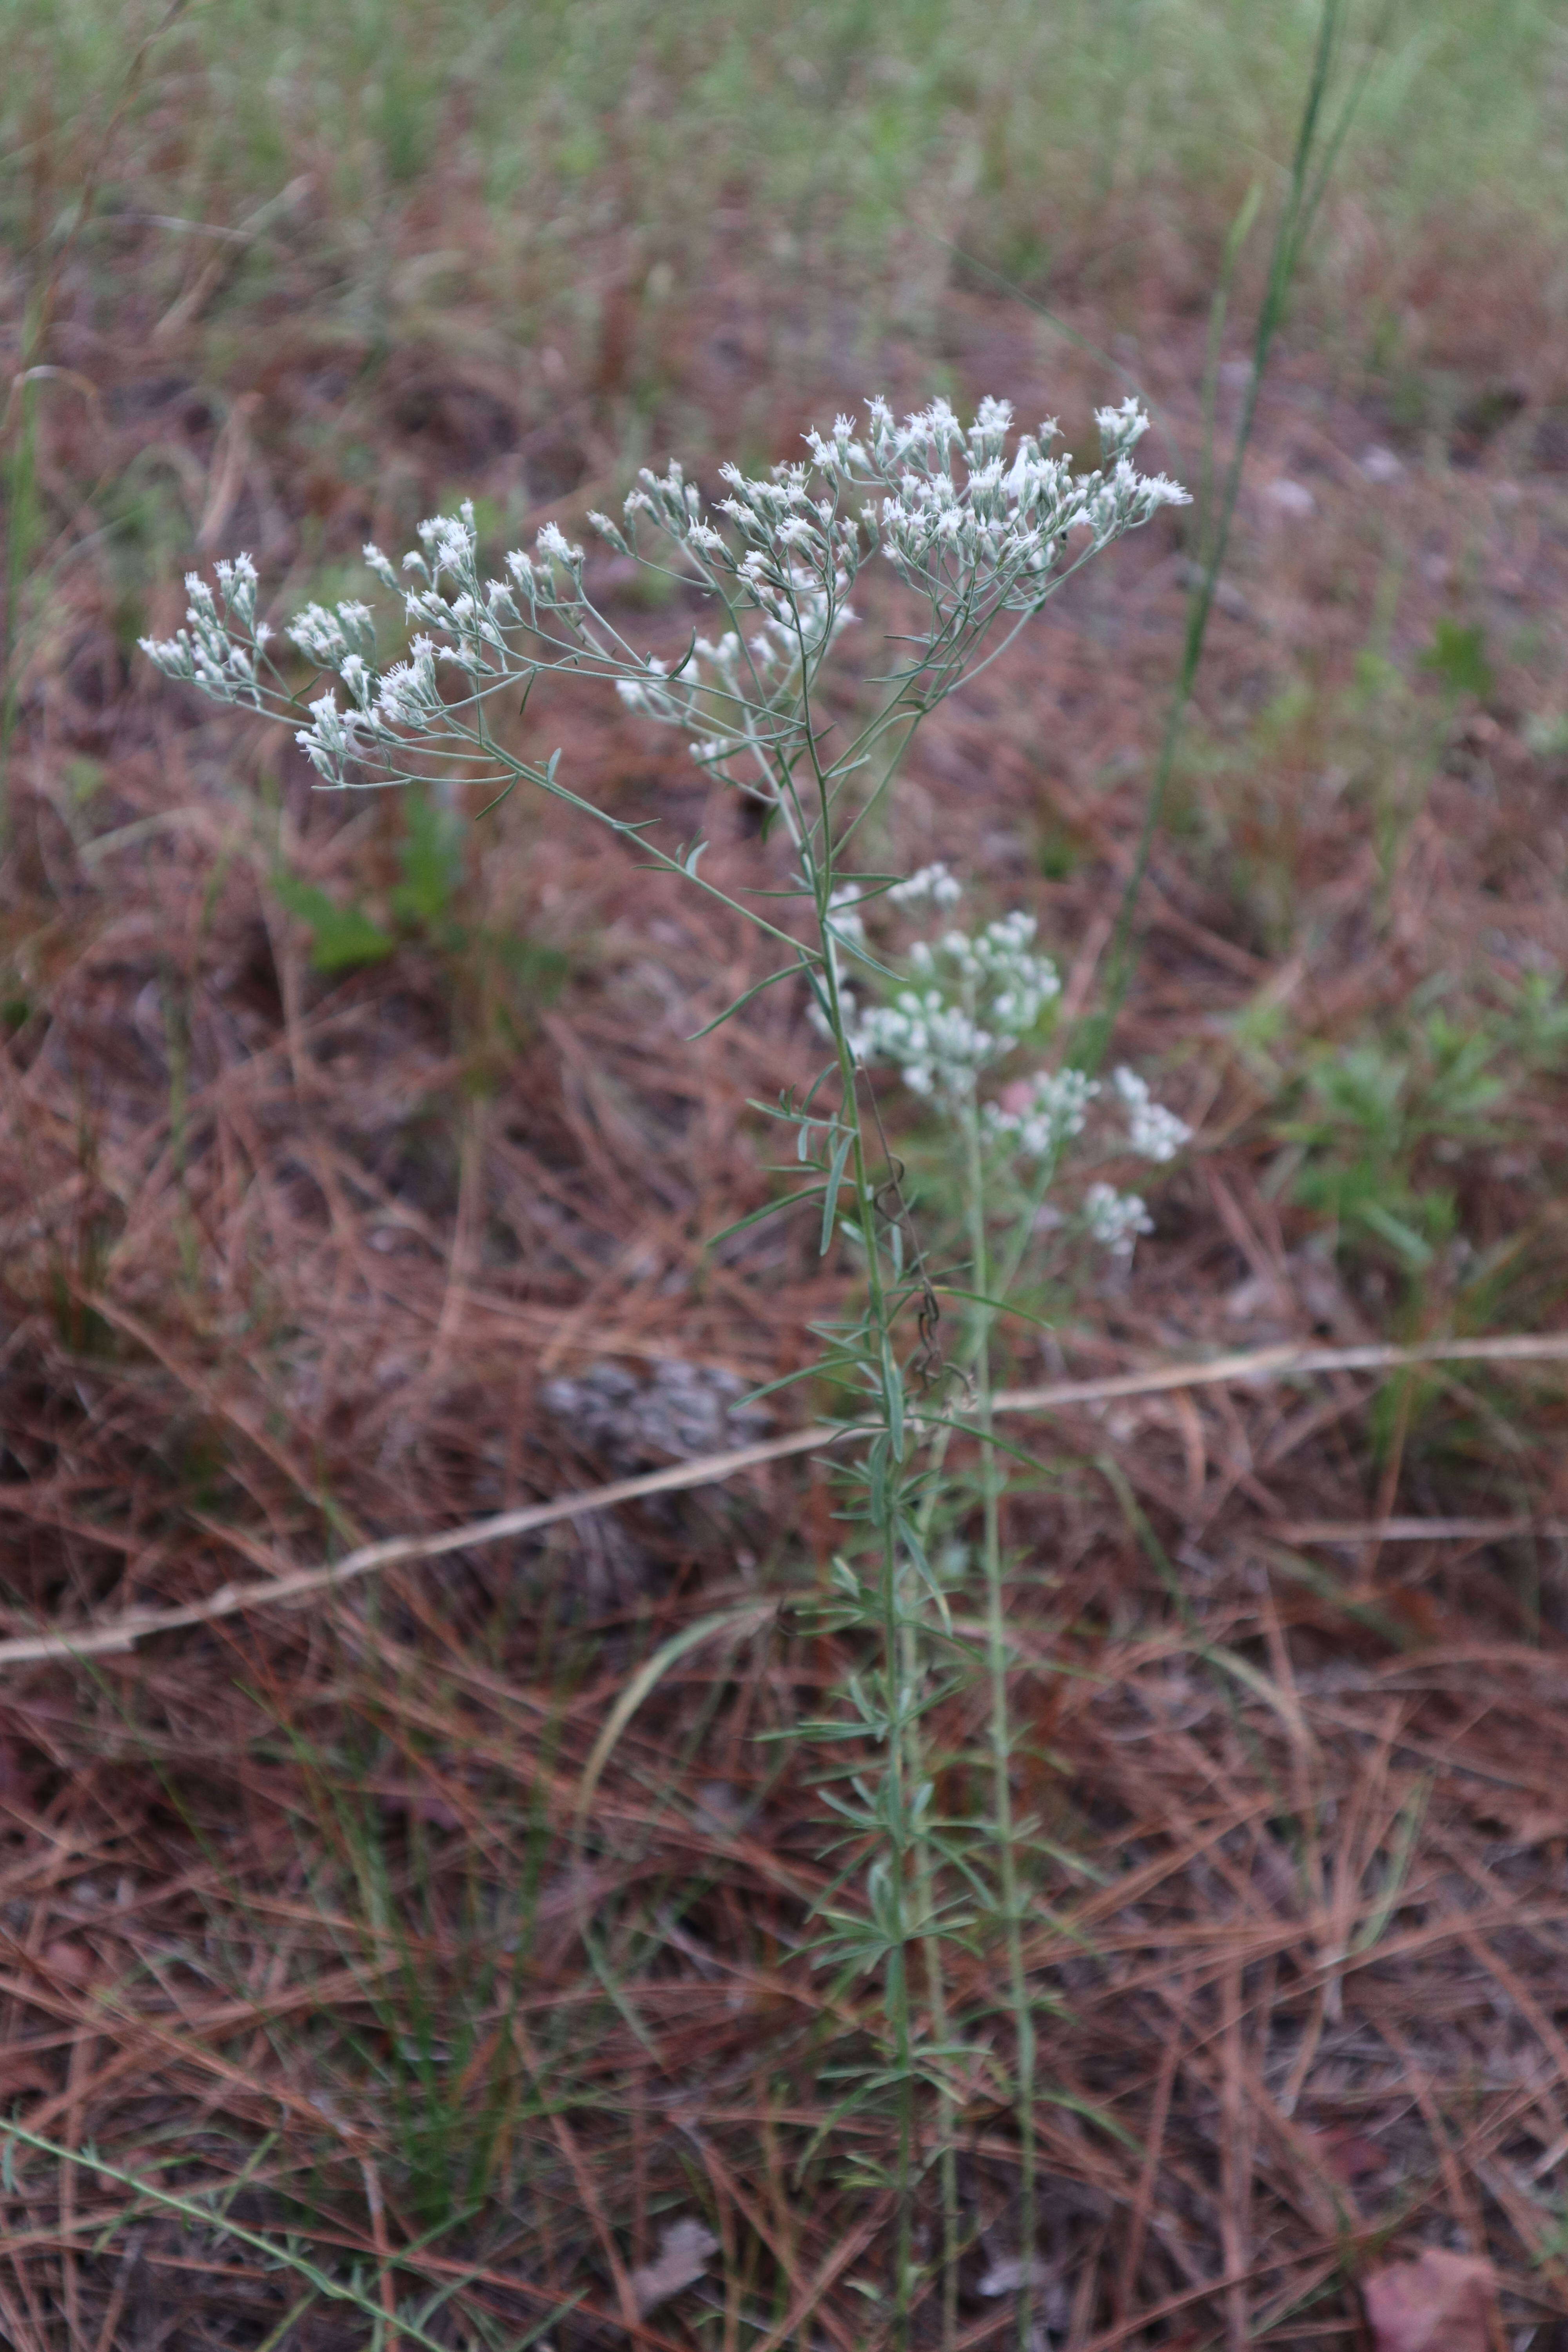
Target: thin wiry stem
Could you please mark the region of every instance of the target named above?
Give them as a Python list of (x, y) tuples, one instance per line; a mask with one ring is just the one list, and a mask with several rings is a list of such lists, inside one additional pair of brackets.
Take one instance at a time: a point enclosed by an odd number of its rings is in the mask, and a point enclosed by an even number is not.
[[(1131, 980), (1134, 960), (1133, 931), (1139, 898), (1166, 803), (1226, 552), (1264, 378), (1331, 172), (1346, 139), (1392, 15), (1394, 1), (1384, 9), (1369, 44), (1366, 59), (1332, 123), (1324, 128), (1329, 92), (1345, 20), (1346, 0), (1322, 0), (1311, 69), (1303, 100), (1289, 181), (1278, 220), (1262, 297), (1254, 327), (1249, 373), (1229, 465), (1215, 511), (1206, 496), (1198, 512), (1200, 567), (1190, 593), (1181, 662), (1109, 950), (1101, 1006), (1081, 1027), (1074, 1058), (1090, 1071), (1101, 1064)], [(1216, 327), (1223, 317), (1231, 279), (1257, 202), (1249, 194), (1233, 231), (1215, 298)], [(1211, 463), (1212, 443), (1204, 461), (1205, 476)]]
[(878, 1615), (885, 1720), (881, 1813), (887, 1839), (888, 1948), (883, 1991), (892, 2044), (896, 2112), (894, 2342), (908, 2344), (913, 2261), (913, 2179), (916, 2129), (913, 2018), (909, 1977), (910, 1927), (908, 1900), (911, 1844), (909, 1804), (908, 1712), (920, 1674), (913, 1616), (902, 1607), (898, 1519), (907, 1442), (893, 1334), (894, 1315), (883, 1276), (876, 1188), (871, 1180), (859, 1100), (859, 1076), (829, 928), (835, 879), (827, 780), (817, 761), (808, 707), (804, 745), (820, 793), (823, 856), (816, 870), (816, 914), (823, 957), (823, 992), (842, 1086), (840, 1117), (851, 1129), (848, 1165), (867, 1271), (867, 1368), (880, 1392), (881, 1423), (871, 1441), (872, 1455), (882, 1454), (879, 1476), (874, 1460), (868, 1491), (869, 1515), (879, 1556)]
[[(1020, 2151), (1017, 2326), (1021, 2352), (1029, 2352), (1036, 2231), (1035, 2103), (1037, 2045), (1023, 1937), (1023, 1912), (1012, 1790), (1013, 1735), (1009, 1696), (1009, 1653), (1000, 1516), (1003, 1477), (992, 1437), (994, 1402), (990, 1351), (991, 1311), (979, 1309), (972, 1370), (974, 1391), (973, 1419), (981, 1433), (978, 1448), (982, 1507), (986, 1671), (989, 1694), (992, 1829), (996, 1849), (1010, 2001), (1016, 2041), (1014, 2096)], [(964, 1105), (965, 1187), (968, 1230), (974, 1286), (983, 1298), (991, 1296), (992, 1268), (987, 1226), (985, 1173), (977, 1104), (972, 1090)]]

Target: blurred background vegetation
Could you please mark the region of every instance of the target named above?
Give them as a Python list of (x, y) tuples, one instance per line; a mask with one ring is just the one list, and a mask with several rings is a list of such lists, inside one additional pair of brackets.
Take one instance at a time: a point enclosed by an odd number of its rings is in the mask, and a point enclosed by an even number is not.
[[(217, 716), (154, 677), (134, 649), (179, 624), (183, 573), (241, 546), (282, 606), (363, 586), (367, 535), (392, 550), (463, 495), (495, 544), (614, 503), (637, 467), (677, 456), (703, 475), (790, 456), (806, 422), (885, 390), (900, 404), (1012, 395), (1080, 446), (1091, 404), (1142, 391), (1156, 463), (1195, 480), (1245, 378), (1269, 231), (1321, 12), (1315, 0), (0, 0), (0, 1640), (339, 1556), (647, 1465), (635, 1434), (710, 1375), (713, 1443), (733, 1433), (725, 1401), (805, 1361), (806, 1327), (837, 1298), (805, 1235), (708, 1238), (767, 1197), (766, 1150), (735, 1108), (811, 1072), (799, 1011), (776, 992), (695, 1052), (684, 1041), (753, 974), (722, 927), (693, 928), (657, 881), (517, 797), (479, 826), (433, 795), (317, 793), (285, 733)], [(440, 2341), (521, 2344), (563, 2297), (587, 2302), (558, 2342), (603, 2347), (625, 2270), (700, 2210), (724, 2240), (723, 2277), (658, 2317), (704, 2343), (866, 2338), (876, 2248), (833, 2267), (866, 2212), (862, 2184), (805, 2161), (832, 2035), (850, 2030), (803, 1956), (818, 1801), (787, 1732), (852, 1663), (826, 1638), (696, 1654), (658, 1685), (597, 1787), (589, 1880), (570, 1819), (596, 1734), (663, 1642), (735, 1595), (794, 1589), (826, 1572), (833, 1496), (820, 1478), (565, 1526), (0, 1691), (2, 2105), (281, 2237), (395, 2305), (412, 2278)], [(1531, 1677), (1568, 1628), (1563, 1383), (1431, 1372), (1373, 1392), (1211, 1394), (1052, 1426), (1051, 1479), (1009, 1504), (1019, 1624), (1068, 1675), (1039, 1679), (1030, 1795), (1052, 1844), (1039, 1966), (1073, 2018), (1051, 2030), (1056, 2339), (1349, 2342), (1348, 2273), (1407, 2223), (1486, 2240), (1522, 2294), (1564, 2313), (1561, 1723)], [(1424, 0), (1350, 8), (1336, 89), (1365, 74), (1355, 121), (1304, 255), (1142, 909), (1142, 950), (1115, 1046), (1198, 1126), (1131, 1276), (1010, 1331), (1029, 1380), (1273, 1341), (1560, 1328), (1568, 1295), (1568, 21), (1558, 0)], [(944, 712), (904, 779), (889, 856), (949, 858), (1059, 953), (1076, 1010), (1095, 984), (1179, 660), (1194, 547), (1180, 518), (1054, 605), (1028, 651)], [(33, 2159), (15, 2251), (0, 2246), (0, 2326), (26, 2351), (78, 2346), (359, 2346), (232, 2243)], [(691, 834), (764, 880), (765, 844), (710, 802), (689, 762), (615, 711), (540, 695), (531, 750), (558, 742), (582, 787)], [(1005, 2253), (1008, 2171), (980, 2147), (964, 2179)], [(678, 601), (631, 606), (626, 625), (678, 653), (694, 614)], [(1499, 1919), (1532, 2022), (1467, 1951)], [(600, 1379), (602, 1412), (552, 1415), (552, 1384)], [(1258, 223), (1215, 316), (1232, 226), (1257, 192)], [(997, 2316), (976, 2240), (965, 2326)], [(1256, 2258), (1250, 2305), (1205, 2284)]]

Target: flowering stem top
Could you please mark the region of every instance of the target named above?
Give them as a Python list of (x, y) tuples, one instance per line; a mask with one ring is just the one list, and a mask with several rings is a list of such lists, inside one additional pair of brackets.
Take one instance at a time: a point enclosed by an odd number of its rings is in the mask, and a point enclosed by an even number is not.
[[(987, 398), (966, 430), (943, 401), (900, 422), (876, 398), (863, 429), (840, 415), (829, 435), (807, 434), (808, 457), (754, 478), (726, 466), (727, 493), (710, 508), (676, 464), (661, 478), (645, 468), (617, 523), (599, 513), (589, 519), (602, 539), (646, 566), (700, 587), (723, 607), (729, 625), (713, 638), (698, 633), (674, 669), (632, 648), (588, 593), (584, 551), (547, 522), (530, 552), (511, 551), (494, 577), (482, 573), (472, 505), (425, 522), (399, 570), (373, 544), (363, 551), (371, 572), (403, 601), (407, 650), (384, 663), (372, 612), (359, 600), (306, 606), (287, 627), (287, 640), (331, 682), (311, 701), (297, 740), (323, 780), (332, 787), (452, 775), (505, 782), (532, 772), (500, 749), (488, 722), (489, 707), (549, 673), (606, 680), (630, 708), (688, 733), (698, 762), (786, 814), (798, 841), (820, 840), (826, 814), (820, 792), (800, 796), (800, 768), (819, 769), (828, 801), (890, 726), (916, 719), (986, 659), (1092, 554), (1186, 494), (1163, 477), (1139, 475), (1131, 456), (1148, 422), (1131, 401), (1098, 413), (1104, 462), (1087, 474), (1048, 453), (1054, 422), (1012, 444), (1010, 404)], [(218, 700), (279, 714), (301, 708), (275, 661), (271, 631), (257, 615), (257, 569), (246, 555), (217, 565), (216, 589), (192, 573), (185, 628), (142, 647), (164, 674), (195, 683)], [(812, 698), (826, 656), (854, 616), (848, 597), (865, 562), (882, 556), (924, 601), (926, 623), (895, 664), (878, 716), (830, 761), (824, 761)]]

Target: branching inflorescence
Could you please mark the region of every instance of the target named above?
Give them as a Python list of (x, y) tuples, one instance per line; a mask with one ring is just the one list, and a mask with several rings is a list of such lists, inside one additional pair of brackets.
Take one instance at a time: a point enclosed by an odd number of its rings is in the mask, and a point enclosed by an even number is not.
[[(879, 399), (863, 432), (840, 416), (830, 436), (807, 435), (810, 458), (752, 479), (726, 466), (727, 494), (710, 508), (676, 464), (661, 478), (645, 468), (618, 523), (595, 513), (592, 525), (617, 551), (703, 587), (726, 608), (731, 625), (716, 639), (698, 635), (675, 669), (635, 652), (591, 600), (584, 552), (552, 522), (539, 530), (533, 554), (512, 551), (497, 576), (483, 576), (472, 507), (424, 522), (399, 573), (377, 547), (363, 549), (367, 568), (402, 600), (412, 638), (400, 658), (381, 667), (373, 614), (361, 601), (308, 605), (287, 628), (289, 642), (339, 685), (311, 700), (299, 743), (327, 783), (342, 785), (426, 772), (433, 757), (460, 763), (465, 773), (495, 751), (483, 720), (487, 705), (550, 669), (608, 680), (629, 706), (690, 735), (694, 758), (767, 800), (780, 796), (817, 672), (853, 613), (847, 600), (865, 562), (881, 553), (926, 603), (928, 620), (892, 698), (925, 709), (955, 685), (1000, 617), (1020, 623), (1094, 552), (1186, 494), (1164, 478), (1139, 475), (1130, 457), (1147, 423), (1133, 402), (1098, 413), (1106, 462), (1087, 474), (1047, 454), (1054, 423), (1006, 450), (1013, 415), (1007, 403), (986, 400), (967, 432), (942, 401), (900, 425)], [(217, 699), (261, 710), (299, 707), (268, 649), (274, 635), (257, 616), (257, 572), (247, 555), (216, 566), (216, 591), (192, 573), (186, 628), (142, 648), (166, 675), (195, 683)], [(650, 530), (662, 544), (656, 557), (642, 543)]]
[[(810, 1201), (826, 1253), (841, 1238), (859, 1276), (856, 1304), (825, 1332), (824, 1366), (863, 1442), (845, 1475), (860, 1535), (834, 1566), (835, 1622), (861, 1638), (866, 1655), (837, 1719), (799, 1731), (857, 1743), (862, 1759), (832, 1802), (833, 1835), (858, 1844), (861, 1859), (820, 1924), (820, 1958), (879, 1984), (886, 2026), (850, 2102), (891, 2102), (895, 2335), (903, 2336), (919, 2282), (913, 2227), (922, 2099), (937, 2097), (941, 2151), (960, 2071), (989, 2063), (990, 2029), (963, 2048), (942, 1984), (944, 1938), (983, 1932), (978, 1898), (1007, 1948), (1021, 2171), (1020, 2342), (1030, 2340), (1035, 1992), (1024, 1959), (1028, 1828), (1013, 1815), (1012, 1653), (1005, 1622), (988, 1351), (993, 1320), (1041, 1225), (1045, 1196), (1070, 1151), (1170, 1160), (1188, 1132), (1129, 1069), (1102, 1084), (1070, 1063), (1006, 1074), (1047, 1043), (1061, 988), (1025, 910), (961, 928), (959, 882), (939, 863), (901, 880), (858, 869), (853, 857), (922, 717), (992, 662), (1083, 562), (1186, 493), (1132, 464), (1146, 421), (1132, 401), (1098, 412), (1103, 462), (1086, 473), (1051, 453), (1055, 424), (1016, 436), (1008, 404), (986, 399), (967, 428), (942, 400), (900, 423), (882, 401), (806, 438), (806, 457), (753, 478), (729, 466), (714, 503), (676, 467), (641, 474), (617, 520), (589, 517), (611, 550), (706, 598), (723, 617), (669, 666), (633, 647), (594, 596), (586, 554), (552, 522), (487, 574), (471, 506), (424, 523), (400, 570), (371, 545), (364, 564), (403, 606), (390, 660), (366, 604), (308, 604), (277, 638), (258, 614), (258, 572), (245, 555), (190, 579), (186, 627), (143, 648), (160, 669), (234, 707), (299, 719), (300, 748), (330, 788), (444, 780), (503, 792), (528, 781), (638, 845), (656, 864), (726, 905), (788, 952), (763, 983), (800, 978), (828, 1059), (805, 1101), (778, 1104), (808, 1180), (782, 1207)], [(521, 702), (542, 675), (602, 682), (634, 713), (684, 732), (697, 763), (762, 805), (786, 838), (792, 868), (778, 920), (700, 872), (701, 843), (672, 853), (562, 781), (559, 758), (529, 761), (507, 741)], [(936, 1811), (921, 1729), (945, 1680), (935, 1665), (949, 1612), (928, 1541), (950, 1437), (977, 1440), (992, 1785), (991, 1855), (951, 1857)], [(950, 1122), (961, 1139), (970, 1290), (956, 1364), (973, 1407), (955, 1408), (932, 1381), (934, 1289), (885, 1158), (868, 1073), (895, 1067), (926, 1115)], [(851, 624), (856, 581), (875, 558), (893, 567), (914, 616), (872, 679), (872, 713), (847, 741), (820, 707), (823, 667)], [(1125, 1259), (1151, 1222), (1143, 1201), (1096, 1177), (1066, 1224)], [(957, 2240), (951, 2167), (943, 2176), (948, 2258)], [(923, 908), (934, 928), (899, 945)], [(996, 1237), (995, 1198), (1008, 1202), (1009, 1232)], [(295, 691), (302, 662), (322, 689)]]

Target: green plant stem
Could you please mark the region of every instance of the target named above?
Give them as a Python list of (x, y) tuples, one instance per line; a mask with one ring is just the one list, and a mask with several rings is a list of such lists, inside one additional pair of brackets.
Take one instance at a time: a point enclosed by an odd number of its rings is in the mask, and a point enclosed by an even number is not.
[[(1013, 1742), (1008, 1685), (1009, 1660), (1000, 1522), (1002, 1472), (991, 1437), (994, 1412), (990, 1352), (991, 1310), (981, 1308), (973, 1356), (974, 1418), (982, 1433), (979, 1442), (993, 1812), (992, 1830), (997, 1847), (1010, 2001), (1016, 2034), (1015, 2094), (1020, 2162), (1017, 2326), (1020, 2352), (1029, 2352), (1036, 2223), (1035, 2132), (1034, 2116), (1037, 2047), (1023, 1940), (1023, 1920), (1011, 1781)], [(974, 1287), (984, 1297), (991, 1295), (991, 1263), (986, 1223), (984, 1157), (977, 1102), (972, 1090), (964, 1105), (966, 1202)]]
[[(1078, 1066), (1091, 1072), (1102, 1065), (1136, 962), (1133, 924), (1154, 840), (1161, 824), (1228, 544), (1265, 372), (1287, 310), (1307, 238), (1394, 7), (1390, 0), (1369, 43), (1369, 61), (1348, 92), (1334, 122), (1324, 128), (1329, 90), (1345, 16), (1346, 0), (1322, 0), (1312, 67), (1300, 120), (1289, 178), (1275, 232), (1265, 288), (1254, 327), (1249, 373), (1234, 446), (1215, 514), (1206, 499), (1198, 518), (1202, 562), (1189, 598), (1182, 657), (1128, 879), (1123, 889), (1108, 956), (1102, 1008), (1081, 1026), (1072, 1056)], [(1215, 304), (1217, 321), (1223, 320), (1230, 279), (1257, 206), (1250, 193), (1233, 227)]]
[[(936, 2167), (942, 2210), (942, 2352), (952, 2352), (957, 2338), (961, 2216), (959, 2208), (956, 2137), (957, 2105), (944, 2074), (937, 2085)], [(941, 1933), (935, 1926), (937, 1883), (930, 1840), (918, 1838), (915, 1846), (914, 1880), (921, 1935), (926, 1990), (933, 2037), (943, 2048), (949, 2044), (951, 2030)], [(919, 1717), (912, 1714), (906, 1725), (906, 1770), (911, 1785), (924, 1778), (925, 1759)], [(901, 1637), (903, 1682), (908, 1690), (918, 1688), (919, 1657), (915, 1627), (908, 1612)]]
[(910, 1940), (908, 1903), (910, 1843), (906, 1738), (917, 1681), (906, 1675), (905, 1660), (915, 1639), (911, 1614), (902, 1607), (898, 1531), (899, 1502), (908, 1436), (892, 1339), (892, 1315), (882, 1272), (875, 1189), (871, 1181), (859, 1097), (859, 1075), (848, 1033), (829, 922), (834, 875), (825, 777), (816, 771), (822, 803), (823, 853), (814, 874), (825, 994), (842, 1089), (841, 1117), (850, 1128), (849, 1171), (867, 1268), (866, 1327), (871, 1371), (881, 1391), (883, 1426), (873, 1438), (868, 1464), (869, 1517), (879, 1548), (878, 1605), (886, 1728), (884, 1778), (879, 1801), (888, 1849), (885, 2004), (892, 2039), (897, 2120), (894, 2344), (908, 2344), (913, 2231), (912, 2177), (916, 2126), (912, 2012), (908, 1963)]
[[(986, 1228), (984, 1155), (976, 1116), (966, 1132), (966, 1194), (971, 1205), (969, 1233), (976, 1264), (973, 1286), (981, 1293), (1005, 1299), (1016, 1277), (1057, 1168), (1055, 1154), (1044, 1162), (1003, 1251), (991, 1254)], [(939, 2173), (943, 2214), (943, 2347), (950, 2345), (956, 2335), (960, 2218), (958, 2210), (954, 2104), (945, 2089), (938, 2100)], [(973, 1307), (952, 1360), (954, 1370), (974, 1373), (984, 1404), (984, 1428), (991, 1427), (989, 1335), (996, 1316), (994, 1307)], [(941, 1494), (941, 1473), (954, 1433), (952, 1422), (944, 1421), (932, 1436), (927, 1459), (925, 1490), (915, 1526), (922, 1549), (928, 1547)], [(926, 1967), (933, 2031), (945, 2046), (951, 2031), (942, 1969), (941, 1934), (932, 1929), (926, 1935)], [(1004, 1722), (1007, 1721), (1005, 1616), (999, 1612), (988, 1627), (988, 1664), (993, 1694), (992, 1721), (994, 1726), (997, 1692), (995, 1639), (1000, 1633), (1003, 1649), (1000, 1698)], [(1029, 2105), (1037, 2076), (1032, 2005), (1026, 2005), (1018, 2047), (1029, 2056)], [(929, 1851), (922, 1846), (917, 1879), (924, 1918), (933, 1916)], [(1032, 2185), (1027, 2205), (1031, 2225), (1034, 2219), (1032, 2115), (1023, 2138)], [(994, 1448), (985, 1448), (993, 1478), (999, 1487), (1002, 1471)], [(973, 1210), (979, 1206), (978, 1244)], [(1016, 1983), (1009, 1988), (1017, 2014)]]
[(0, 629), (0, 845), (8, 840), (10, 799), (9, 778), (11, 751), (19, 709), (24, 594), (32, 562), (37, 532), (36, 449), (38, 386), (26, 364), (33, 329), (31, 316), (24, 333), (24, 369), (19, 395), (20, 418), (14, 445), (5, 466), (7, 515), (4, 623)]

